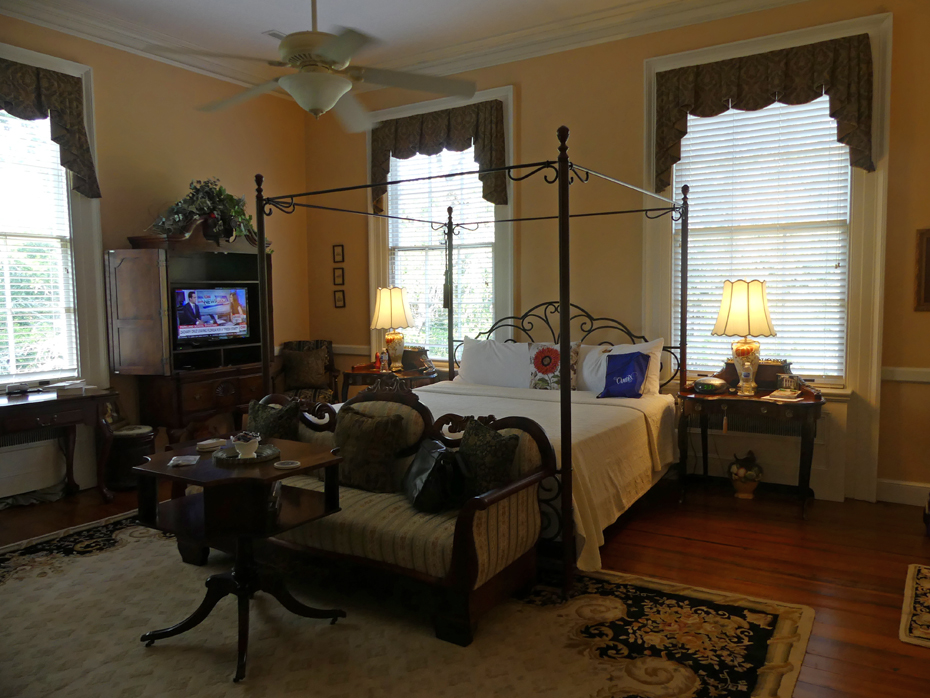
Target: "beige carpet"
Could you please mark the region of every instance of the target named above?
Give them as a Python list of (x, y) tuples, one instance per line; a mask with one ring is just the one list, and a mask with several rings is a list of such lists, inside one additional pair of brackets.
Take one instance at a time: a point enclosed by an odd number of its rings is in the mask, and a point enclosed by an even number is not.
[(904, 642), (930, 648), (930, 567), (917, 564), (909, 565), (905, 589), (899, 637)]
[(227, 596), (204, 623), (188, 633), (144, 647), (138, 638), (143, 632), (179, 622), (200, 603), (208, 574), (228, 569), (229, 559), (215, 554), (206, 569), (180, 563), (173, 541), (152, 531), (123, 522), (101, 537), (92, 528), (67, 545), (47, 544), (19, 552), (0, 551), (0, 696), (141, 698), (155, 695), (189, 698), (319, 696), (354, 698), (381, 697), (540, 696), (592, 698), (675, 698), (713, 696), (791, 696), (811, 630), (813, 610), (616, 574), (587, 575), (579, 580), (579, 596), (560, 604), (552, 589), (540, 587), (526, 600), (509, 600), (484, 617), (473, 645), (463, 648), (435, 639), (428, 618), (388, 598), (317, 578), (312, 586), (291, 584), (296, 594), (312, 605), (344, 608), (349, 616), (335, 624), (292, 616), (266, 595), (258, 593), (253, 604), (248, 676), (242, 684), (232, 684), (236, 652), (236, 602)]

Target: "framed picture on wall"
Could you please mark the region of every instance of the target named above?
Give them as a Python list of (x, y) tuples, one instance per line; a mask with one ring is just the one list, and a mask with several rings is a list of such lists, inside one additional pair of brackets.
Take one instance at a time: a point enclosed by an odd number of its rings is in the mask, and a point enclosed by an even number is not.
[(917, 231), (917, 270), (915, 311), (930, 311), (930, 229), (926, 229)]
[(333, 284), (336, 286), (342, 286), (345, 284), (344, 275), (344, 267), (335, 267), (333, 270)]
[(334, 293), (334, 304), (335, 308), (345, 308), (345, 294), (344, 290), (335, 290)]
[(333, 247), (333, 263), (344, 263), (344, 246), (341, 244), (334, 244)]

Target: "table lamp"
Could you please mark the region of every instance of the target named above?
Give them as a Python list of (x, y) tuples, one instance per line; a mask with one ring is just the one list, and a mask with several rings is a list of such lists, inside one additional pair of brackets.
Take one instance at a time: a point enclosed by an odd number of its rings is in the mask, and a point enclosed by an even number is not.
[(740, 377), (738, 395), (754, 395), (757, 386), (754, 380), (760, 359), (760, 342), (748, 338), (752, 336), (775, 336), (767, 305), (766, 284), (763, 280), (724, 281), (722, 302), (712, 334), (718, 336), (741, 336), (731, 344), (734, 362)]
[(400, 370), (404, 346), (404, 336), (396, 329), (409, 327), (413, 325), (411, 312), (405, 297), (404, 289), (397, 287), (382, 288), (378, 287), (376, 294), (375, 309), (370, 329), (384, 329), (389, 330), (385, 336), (386, 347), (392, 370)]

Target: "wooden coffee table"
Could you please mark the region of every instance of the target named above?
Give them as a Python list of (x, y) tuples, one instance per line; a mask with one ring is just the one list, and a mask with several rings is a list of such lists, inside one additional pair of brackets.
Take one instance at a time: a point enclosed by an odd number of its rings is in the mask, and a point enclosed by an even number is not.
[[(291, 612), (305, 617), (331, 619), (331, 623), (347, 615), (341, 609), (319, 610), (305, 605), (291, 595), (278, 571), (257, 565), (253, 549), (254, 540), (266, 538), (339, 511), (338, 466), (342, 459), (323, 448), (304, 443), (275, 439), (262, 440), (279, 448), (282, 454), (276, 460), (253, 465), (218, 465), (210, 453), (198, 454), (193, 445), (154, 455), (149, 462), (133, 469), (139, 476), (139, 520), (144, 525), (204, 544), (235, 540), (235, 562), (232, 571), (210, 576), (206, 581), (207, 592), (200, 606), (186, 619), (174, 626), (145, 633), (140, 639), (149, 647), (156, 641), (186, 632), (201, 623), (224, 595), (235, 595), (238, 600), (238, 661), (234, 681), (238, 682), (245, 677), (249, 628), (249, 601), (257, 591), (266, 591)], [(325, 468), (324, 493), (282, 485), (278, 507), (269, 507), (275, 481), (320, 468)], [(202, 492), (158, 502), (158, 479), (164, 479), (180, 486), (195, 485), (203, 488)], [(166, 464), (176, 455), (200, 455), (200, 459), (194, 466), (170, 467)], [(294, 470), (283, 470), (273, 467), (277, 460), (297, 460), (302, 464)]]

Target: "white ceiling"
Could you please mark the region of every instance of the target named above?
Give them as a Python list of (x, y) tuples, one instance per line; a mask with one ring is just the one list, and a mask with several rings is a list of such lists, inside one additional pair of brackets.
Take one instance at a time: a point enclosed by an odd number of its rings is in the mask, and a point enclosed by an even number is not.
[[(333, 31), (338, 27), (354, 27), (381, 40), (358, 56), (353, 62), (444, 75), (587, 45), (802, 1), (796, 0), (395, 0), (318, 0), (320, 30)], [(0, 0), (0, 13), (150, 56), (152, 44), (173, 48), (196, 48), (277, 59), (277, 40), (262, 34), (270, 29), (287, 33), (311, 28), (310, 0)], [(260, 64), (228, 59), (183, 58), (172, 55), (170, 62), (240, 83), (254, 83), (282, 72)]]

